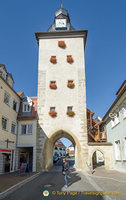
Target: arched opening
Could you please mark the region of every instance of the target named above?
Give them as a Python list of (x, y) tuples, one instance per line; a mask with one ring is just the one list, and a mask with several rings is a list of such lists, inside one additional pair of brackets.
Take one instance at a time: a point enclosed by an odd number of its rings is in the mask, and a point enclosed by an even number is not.
[(105, 165), (104, 155), (101, 151), (97, 150), (93, 153), (92, 158), (92, 163), (93, 169), (94, 169), (103, 165)]
[(71, 141), (66, 138), (64, 138), (64, 137), (56, 141), (55, 145), (54, 143), (53, 154), (53, 163), (55, 168), (55, 166), (59, 167), (62, 166), (62, 159), (65, 157), (68, 161), (69, 165), (72, 166), (75, 164), (75, 148), (73, 144), (72, 145)]
[[(70, 140), (74, 147), (75, 151), (75, 165), (73, 165), (77, 168), (81, 168), (82, 164), (81, 156), (79, 156), (81, 153), (81, 147), (79, 142), (76, 136), (72, 133), (68, 131), (60, 130), (57, 131), (49, 135), (45, 142), (42, 158), (43, 158), (42, 167), (44, 169), (49, 169), (53, 167), (53, 156), (55, 144), (59, 139), (64, 138), (68, 138), (66, 139)], [(56, 150), (57, 152), (57, 149)]]

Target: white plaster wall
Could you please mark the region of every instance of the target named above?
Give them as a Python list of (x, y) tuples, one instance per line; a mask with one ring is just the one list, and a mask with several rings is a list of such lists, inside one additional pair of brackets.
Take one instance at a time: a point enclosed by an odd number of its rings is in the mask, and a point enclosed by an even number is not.
[[(25, 121), (24, 119), (23, 121), (19, 121), (18, 124), (18, 136), (17, 145), (27, 145), (28, 143), (28, 145), (32, 144), (36, 145), (36, 125), (37, 121), (35, 120), (27, 120)], [(23, 124), (33, 124), (32, 132), (33, 133), (28, 135), (28, 134), (25, 135), (24, 133), (22, 136), (21, 131), (21, 125)]]
[[(82, 133), (81, 124), (82, 120), (86, 119), (86, 102), (85, 79), (85, 72), (84, 55), (84, 51), (83, 38), (62, 38), (60, 39), (41, 39), (39, 43), (39, 67), (38, 90), (38, 111), (39, 115), (44, 115), (39, 117), (39, 123), (43, 123), (42, 127), (45, 133), (48, 135), (56, 130), (61, 129), (69, 130), (75, 134), (79, 137), (81, 137)], [(73, 106), (73, 110), (76, 114), (73, 118), (66, 116), (67, 106)], [(57, 117), (52, 119), (48, 114), (50, 107), (56, 107)], [(55, 80), (58, 88), (56, 90), (52, 90), (48, 87), (51, 80)], [(64, 40), (66, 44), (66, 49), (62, 49), (58, 47), (58, 40)], [(75, 88), (71, 89), (67, 88), (67, 80), (74, 80)], [(74, 60), (74, 63), (70, 64), (66, 62), (66, 56), (71, 54)], [(57, 64), (53, 64), (49, 62), (51, 56), (56, 56), (57, 60)]]

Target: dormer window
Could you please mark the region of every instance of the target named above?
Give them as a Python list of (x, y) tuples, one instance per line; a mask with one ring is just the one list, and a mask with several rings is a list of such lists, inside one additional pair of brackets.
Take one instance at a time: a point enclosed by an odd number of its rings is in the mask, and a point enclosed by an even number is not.
[(27, 103), (23, 103), (23, 112), (31, 112), (31, 106), (26, 102)]

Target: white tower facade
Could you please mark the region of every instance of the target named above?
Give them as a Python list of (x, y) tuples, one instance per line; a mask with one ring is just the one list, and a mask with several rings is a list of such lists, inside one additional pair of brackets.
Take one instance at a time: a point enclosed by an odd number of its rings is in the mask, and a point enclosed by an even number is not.
[(63, 137), (70, 139), (73, 144), (75, 148), (75, 165), (77, 169), (87, 170), (87, 166), (86, 164), (88, 157), (87, 130), (86, 103), (85, 69), (85, 57), (84, 53), (85, 49), (87, 34), (87, 30), (75, 31), (71, 24), (70, 19), (68, 13), (65, 9), (61, 8), (56, 13), (54, 23), (47, 32), (42, 32), (36, 33), (36, 38), (38, 42), (39, 48), (38, 75), (38, 117), (37, 140), (37, 170), (48, 169), (52, 167), (53, 163), (53, 149), (55, 142), (59, 139)]

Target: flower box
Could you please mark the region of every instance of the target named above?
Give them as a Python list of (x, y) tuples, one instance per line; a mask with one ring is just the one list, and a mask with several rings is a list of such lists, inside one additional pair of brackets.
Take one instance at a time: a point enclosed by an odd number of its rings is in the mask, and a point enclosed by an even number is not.
[(57, 85), (55, 84), (51, 84), (49, 85), (50, 89), (57, 89)]
[(67, 87), (73, 89), (75, 86), (75, 84), (71, 82), (70, 84), (68, 81)]
[(75, 115), (74, 111), (70, 110), (69, 112), (68, 110), (66, 114), (71, 117), (73, 117)]
[(66, 45), (64, 41), (59, 41), (58, 44), (59, 47), (64, 49), (65, 47), (66, 49)]
[(57, 112), (53, 111), (51, 111), (50, 110), (49, 115), (54, 118), (55, 117), (57, 116)]
[(51, 56), (50, 61), (50, 62), (54, 64), (57, 63), (56, 56)]
[(73, 63), (74, 61), (72, 57), (73, 56), (67, 56), (67, 62), (69, 63)]

